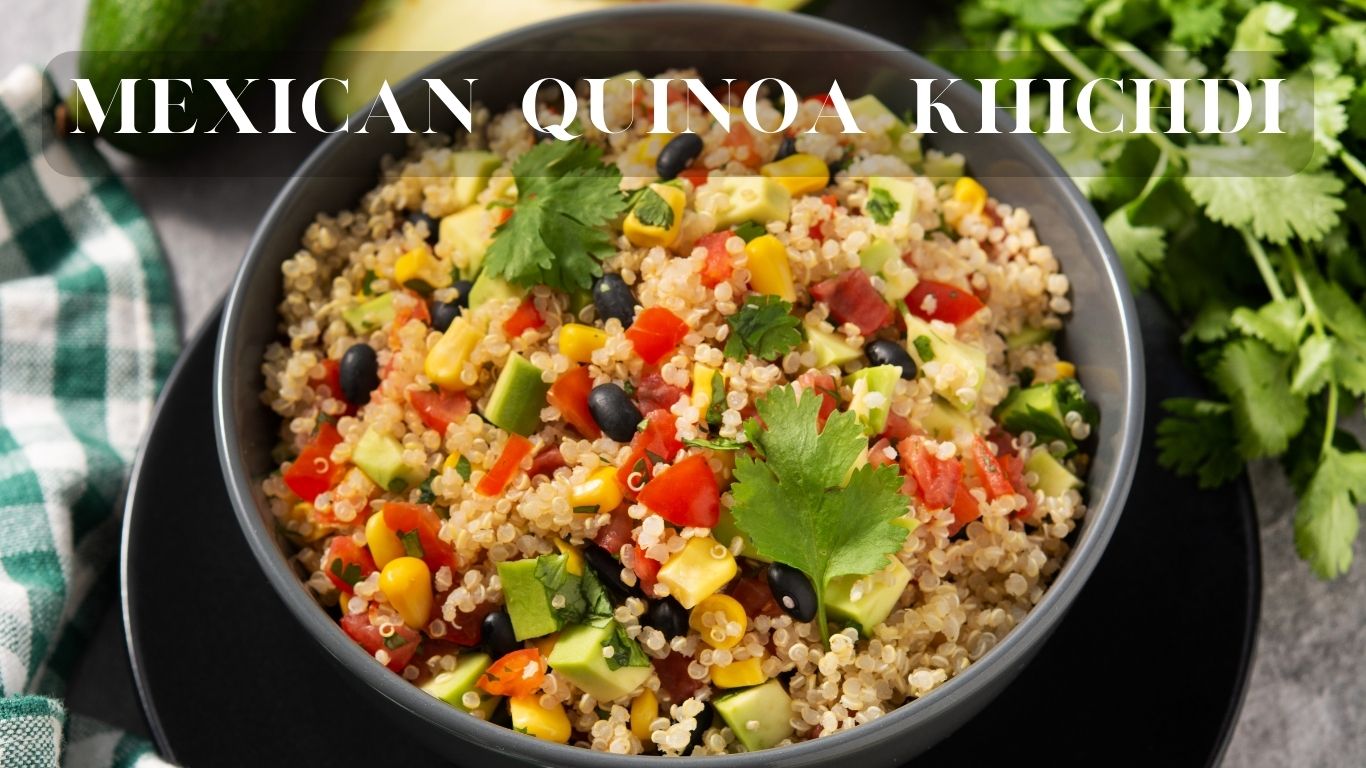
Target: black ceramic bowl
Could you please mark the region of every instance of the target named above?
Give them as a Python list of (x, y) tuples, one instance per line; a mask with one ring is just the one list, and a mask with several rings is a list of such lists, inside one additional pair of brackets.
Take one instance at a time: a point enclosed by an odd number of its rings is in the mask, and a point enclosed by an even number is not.
[[(985, 657), (928, 695), (866, 725), (831, 736), (759, 753), (689, 759), (704, 767), (817, 766), (858, 759), (861, 765), (894, 765), (922, 751), (973, 716), (1009, 682), (1047, 638), (1101, 558), (1127, 495), (1141, 435), (1143, 373), (1136, 315), (1115, 255), (1088, 203), (1031, 135), (1005, 134), (991, 138), (969, 134), (934, 137), (930, 145), (965, 154), (971, 171), (999, 199), (1030, 208), (1040, 240), (1052, 246), (1071, 281), (1074, 310), (1063, 338), (1066, 357), (1077, 362), (1080, 378), (1101, 411), (1087, 489), (1090, 508), (1071, 554), (1039, 605)], [(222, 467), (240, 523), (256, 557), (288, 608), (356, 683), (377, 699), (386, 699), (394, 720), (416, 737), (460, 763), (484, 765), (627, 766), (659, 765), (663, 758), (608, 755), (542, 741), (472, 718), (425, 694), (373, 661), (310, 597), (289, 565), (258, 485), (270, 470), (278, 420), (260, 403), (262, 351), (277, 335), (276, 307), (281, 298), (280, 262), (296, 250), (302, 233), (317, 212), (350, 208), (373, 183), (381, 156), (403, 151), (403, 138), (383, 132), (336, 134), (321, 145), (280, 193), (255, 235), (228, 298), (216, 356), (215, 419)], [(479, 79), (478, 99), (496, 109), (518, 103), (527, 83), (552, 75), (571, 81), (634, 69), (649, 73), (679, 66), (695, 66), (714, 77), (782, 77), (803, 93), (826, 91), (835, 77), (849, 97), (872, 91), (897, 110), (911, 104), (908, 78), (949, 76), (921, 58), (875, 37), (814, 18), (727, 7), (645, 5), (577, 16), (521, 29), (440, 61), (424, 76)], [(977, 92), (963, 87), (943, 100), (969, 126), (981, 115)], [(425, 89), (400, 89), (400, 101), (424, 115)]]

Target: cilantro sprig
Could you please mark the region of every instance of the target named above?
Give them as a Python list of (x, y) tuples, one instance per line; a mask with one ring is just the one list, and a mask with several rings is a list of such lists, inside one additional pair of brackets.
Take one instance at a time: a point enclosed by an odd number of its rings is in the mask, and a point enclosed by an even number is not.
[(594, 278), (601, 275), (600, 262), (615, 252), (609, 224), (627, 208), (626, 196), (620, 191), (620, 172), (615, 165), (601, 162), (602, 149), (579, 139), (571, 142), (543, 141), (518, 158), (512, 168), (519, 196), (510, 218), (498, 227), (485, 257), (484, 268), (492, 275), (522, 286), (546, 285), (568, 291), (589, 288)]
[(767, 361), (773, 361), (786, 354), (802, 342), (801, 320), (792, 315), (792, 304), (776, 296), (760, 294), (749, 294), (744, 303), (736, 313), (726, 318), (730, 331), (724, 349), (724, 354), (733, 359), (742, 360), (750, 354)]
[[(1092, 133), (1070, 117), (1066, 133), (1038, 134), (1097, 207), (1133, 288), (1153, 290), (1187, 327), (1183, 342), (1213, 388), (1211, 399), (1170, 399), (1156, 431), (1160, 462), (1210, 488), (1238, 476), (1249, 459), (1279, 458), (1300, 498), (1295, 521), (1296, 548), (1317, 576), (1330, 579), (1347, 571), (1358, 526), (1357, 506), (1366, 501), (1366, 455), (1340, 424), (1366, 396), (1366, 184), (1366, 15), (1360, 5), (1284, 0), (1239, 3), (1177, 0), (1140, 3), (1111, 0), (967, 0), (957, 8), (962, 37), (935, 57), (965, 78), (1069, 78), (1069, 104), (1084, 82), (1098, 80), (1099, 126), (1137, 118), (1136, 101), (1100, 78), (1235, 78), (1247, 84), (1260, 104), (1264, 78), (1281, 78), (1280, 134), (1260, 134), (1260, 123), (1232, 136), (1201, 134), (1198, 122), (1187, 120), (1188, 134), (1163, 133), (1170, 111), (1155, 110), (1155, 132)], [(992, 54), (1008, 38), (1014, 51)]]
[(828, 581), (841, 575), (867, 575), (885, 567), (904, 542), (908, 530), (891, 522), (907, 512), (907, 500), (898, 492), (902, 481), (894, 468), (865, 466), (850, 472), (868, 442), (854, 413), (832, 412), (823, 429), (818, 427), (821, 398), (808, 394), (800, 397), (791, 385), (773, 389), (755, 403), (763, 428), (746, 428), (760, 455), (752, 457), (741, 452), (736, 459), (732, 514), (737, 527), (747, 535), (760, 554), (803, 571), (815, 588), (818, 608), (817, 625), (828, 642), (824, 597)]

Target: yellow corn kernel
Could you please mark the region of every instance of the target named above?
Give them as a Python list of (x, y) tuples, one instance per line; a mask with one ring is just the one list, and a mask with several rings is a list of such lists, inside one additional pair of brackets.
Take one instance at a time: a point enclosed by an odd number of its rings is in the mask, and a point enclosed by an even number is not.
[(774, 235), (767, 234), (750, 241), (745, 247), (750, 275), (750, 286), (760, 293), (778, 296), (788, 302), (795, 302), (796, 294), (786, 248)]
[(574, 323), (569, 323), (561, 326), (558, 337), (560, 352), (571, 361), (578, 363), (589, 363), (593, 352), (601, 348), (606, 344), (608, 337), (605, 331), (591, 326)]
[(1055, 368), (1058, 378), (1075, 378), (1076, 373), (1076, 369), (1074, 364), (1068, 361), (1059, 361), (1055, 364)]
[(616, 469), (612, 467), (602, 467), (591, 473), (586, 481), (571, 488), (569, 500), (571, 506), (576, 512), (593, 513), (611, 512), (621, 504), (623, 496)]
[(965, 176), (959, 178), (954, 184), (953, 197), (955, 201), (966, 204), (967, 212), (979, 215), (984, 209), (987, 198), (987, 192), (981, 184), (970, 177)]
[(468, 385), (460, 378), (465, 365), (473, 351), (482, 338), (482, 334), (462, 316), (454, 319), (449, 327), (429, 350), (424, 362), (424, 372), (431, 381), (443, 388), (451, 390), (465, 390)]
[(558, 637), (558, 633), (552, 633), (552, 634), (530, 640), (532, 646), (538, 650), (543, 658), (548, 657), (553, 650)]
[(381, 571), (379, 585), (390, 605), (396, 610), (410, 628), (423, 629), (430, 621), (433, 600), (431, 571), (424, 561), (416, 557), (404, 556), (389, 561)]
[(459, 453), (450, 453), (444, 461), (442, 466), (443, 470), (456, 468), (460, 460), (461, 456)]
[(553, 542), (559, 551), (566, 559), (566, 571), (572, 575), (578, 576), (582, 575), (584, 562), (582, 555), (579, 550), (567, 542), (561, 539), (557, 539)]
[(692, 388), (690, 404), (699, 410), (703, 420), (705, 420), (707, 411), (711, 405), (717, 383), (716, 376), (721, 376), (722, 394), (724, 396), (726, 376), (716, 369), (701, 363), (695, 363), (692, 372)]
[(398, 284), (423, 294), (429, 294), (435, 289), (447, 287), (452, 283), (452, 277), (449, 270), (435, 257), (430, 249), (425, 245), (411, 250), (399, 257), (395, 264), (395, 279)]
[(766, 678), (763, 672), (760, 658), (750, 658), (742, 661), (735, 661), (725, 666), (715, 666), (711, 668), (711, 681), (717, 688), (738, 688), (756, 685), (764, 682)]
[[(689, 618), (689, 626), (699, 634), (704, 642), (714, 648), (727, 649), (734, 647), (739, 643), (748, 627), (748, 618), (742, 605), (732, 597), (722, 594), (714, 594), (700, 601), (692, 611)], [(738, 633), (729, 631), (738, 627)]]
[(645, 688), (632, 702), (630, 712), (630, 728), (632, 733), (644, 745), (651, 744), (651, 723), (658, 718), (659, 710), (657, 697), (649, 688)]
[(405, 550), (397, 535), (385, 522), (383, 514), (375, 513), (370, 516), (365, 525), (365, 536), (372, 557), (377, 567), (383, 569), (387, 564), (396, 559), (404, 556)]
[(667, 134), (651, 134), (633, 145), (627, 154), (631, 162), (655, 169), (659, 154), (673, 137)]
[(631, 243), (638, 247), (646, 248), (658, 246), (669, 247), (676, 241), (680, 230), (684, 207), (686, 203), (686, 195), (683, 190), (675, 186), (664, 184), (650, 184), (649, 190), (659, 196), (667, 204), (669, 212), (669, 221), (665, 224), (648, 223), (640, 219), (641, 202), (636, 205), (623, 223), (623, 232)]
[(726, 585), (738, 572), (735, 560), (729, 550), (711, 537), (695, 537), (688, 540), (683, 549), (675, 553), (660, 567), (657, 577), (658, 581), (668, 587), (670, 593), (685, 609), (691, 609)]
[(830, 177), (828, 165), (816, 155), (797, 153), (780, 160), (763, 165), (760, 169), (761, 175), (773, 178), (790, 192), (793, 198), (822, 191), (829, 185)]
[(509, 697), (509, 710), (513, 729), (555, 743), (568, 743), (571, 733), (571, 723), (562, 705), (555, 704), (548, 708), (542, 706), (539, 694)]

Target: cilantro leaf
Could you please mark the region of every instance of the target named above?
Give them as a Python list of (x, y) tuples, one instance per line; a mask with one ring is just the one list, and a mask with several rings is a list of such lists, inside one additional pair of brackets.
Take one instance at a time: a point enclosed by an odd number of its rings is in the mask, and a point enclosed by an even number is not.
[(1165, 256), (1166, 247), (1164, 231), (1158, 227), (1133, 225), (1127, 209), (1121, 208), (1107, 217), (1104, 223), (1107, 234), (1115, 248), (1129, 281), (1138, 288), (1146, 288), (1150, 284), (1153, 269)]
[(1221, 33), (1225, 22), (1224, 17), (1225, 0), (1164, 0), (1163, 7), (1172, 17), (1171, 40), (1178, 45), (1196, 51), (1204, 48), (1214, 42)]
[(1234, 39), (1225, 62), (1225, 68), (1233, 78), (1248, 83), (1264, 78), (1274, 77), (1280, 69), (1276, 59), (1286, 48), (1280, 36), (1295, 22), (1296, 10), (1278, 2), (1264, 2), (1255, 6), (1245, 15), (1236, 28)]
[(585, 568), (580, 576), (569, 572), (569, 558), (563, 555), (543, 555), (537, 559), (534, 575), (551, 597), (551, 609), (563, 624), (588, 623), (599, 626), (612, 617), (613, 609), (610, 599), (603, 585), (591, 568)]
[(907, 499), (899, 493), (900, 477), (894, 468), (865, 466), (849, 472), (868, 443), (855, 416), (847, 412), (833, 412), (822, 430), (816, 425), (822, 399), (810, 395), (799, 397), (791, 385), (772, 390), (755, 403), (764, 427), (749, 431), (763, 455), (762, 460), (741, 454), (736, 458), (732, 513), (737, 527), (750, 538), (758, 553), (801, 570), (810, 578), (818, 599), (818, 625), (823, 637), (828, 637), (823, 598), (828, 581), (838, 576), (868, 574), (884, 568), (905, 539), (907, 531), (891, 522), (906, 513)]
[(642, 188), (633, 208), (632, 212), (640, 222), (648, 226), (667, 229), (674, 224), (674, 213), (669, 204), (656, 192), (648, 187)]
[(1182, 476), (1195, 475), (1201, 488), (1214, 488), (1234, 478), (1243, 470), (1244, 462), (1234, 448), (1234, 429), (1229, 404), (1189, 398), (1174, 398), (1163, 401), (1162, 406), (1169, 415), (1158, 424), (1156, 431), (1156, 444), (1159, 450), (1159, 462)]
[(601, 275), (601, 261), (616, 252), (608, 224), (625, 210), (626, 200), (619, 187), (620, 173), (616, 166), (601, 162), (602, 149), (580, 140), (568, 142), (544, 141), (518, 158), (512, 168), (519, 194), (511, 218), (498, 227), (483, 263), (489, 274), (523, 286), (542, 284), (568, 291), (589, 288), (594, 277)]
[(1303, 308), (1299, 299), (1287, 299), (1269, 303), (1256, 310), (1245, 307), (1238, 307), (1231, 313), (1230, 320), (1232, 325), (1243, 333), (1260, 339), (1266, 342), (1274, 349), (1280, 352), (1290, 352), (1295, 349), (1300, 330), (1299, 323), (1303, 316)]
[(747, 243), (767, 233), (767, 229), (764, 225), (752, 220), (748, 220), (736, 226), (733, 231), (735, 235), (740, 237)]
[(682, 441), (685, 446), (721, 451), (735, 451), (740, 450), (745, 447), (746, 443), (728, 438), (719, 437), (711, 439), (702, 439), (686, 438)]
[(1018, 27), (1024, 30), (1043, 31), (1069, 26), (1078, 23), (1087, 9), (1086, 0), (989, 0), (985, 5), (997, 12), (1012, 18)]
[(889, 224), (900, 207), (899, 203), (895, 200), (887, 190), (880, 187), (875, 187), (870, 190), (867, 201), (864, 206), (864, 211), (877, 223), (883, 225)]
[(1241, 339), (1226, 346), (1221, 357), (1211, 374), (1212, 379), (1230, 401), (1239, 450), (1248, 459), (1278, 454), (1285, 450), (1290, 439), (1303, 427), (1307, 414), (1305, 400), (1292, 392), (1290, 381), (1290, 357), (1277, 352), (1264, 342), (1256, 339)]
[(1366, 453), (1359, 452), (1345, 453), (1330, 445), (1307, 487), (1296, 513), (1294, 524), (1296, 549), (1320, 578), (1329, 579), (1345, 573), (1353, 559), (1352, 546), (1358, 532), (1359, 522), (1357, 504), (1366, 503)]
[(1335, 226), (1344, 204), (1339, 195), (1343, 189), (1343, 181), (1326, 171), (1296, 171), (1279, 156), (1267, 154), (1266, 142), (1254, 142), (1243, 146), (1192, 145), (1186, 149), (1190, 168), (1183, 182), (1193, 199), (1201, 205), (1211, 220), (1234, 227), (1249, 226), (1256, 237), (1283, 244), (1293, 235), (1308, 241), (1321, 239)]
[(763, 360), (772, 361), (788, 353), (802, 341), (801, 320), (792, 315), (792, 305), (779, 297), (760, 294), (750, 294), (738, 312), (726, 318), (731, 330), (724, 348), (725, 356), (742, 361), (750, 353)]
[(609, 669), (614, 671), (623, 667), (642, 667), (651, 665), (650, 659), (636, 641), (629, 636), (624, 626), (614, 621), (613, 631), (602, 647), (612, 649), (612, 655), (604, 658)]

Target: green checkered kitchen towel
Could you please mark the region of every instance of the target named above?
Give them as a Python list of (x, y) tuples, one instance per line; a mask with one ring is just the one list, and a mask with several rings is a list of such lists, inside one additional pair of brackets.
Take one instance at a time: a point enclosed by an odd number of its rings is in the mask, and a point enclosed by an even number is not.
[[(0, 767), (161, 765), (148, 744), (97, 722), (66, 713), (59, 696), (93, 626), (117, 591), (118, 501), (124, 479), (178, 346), (172, 288), (152, 229), (110, 168), (89, 144), (49, 142), (44, 157), (43, 134), (51, 129), (44, 105), (51, 104), (52, 84), (37, 69), (24, 66), (0, 81)], [(69, 176), (55, 169), (80, 169)]]

